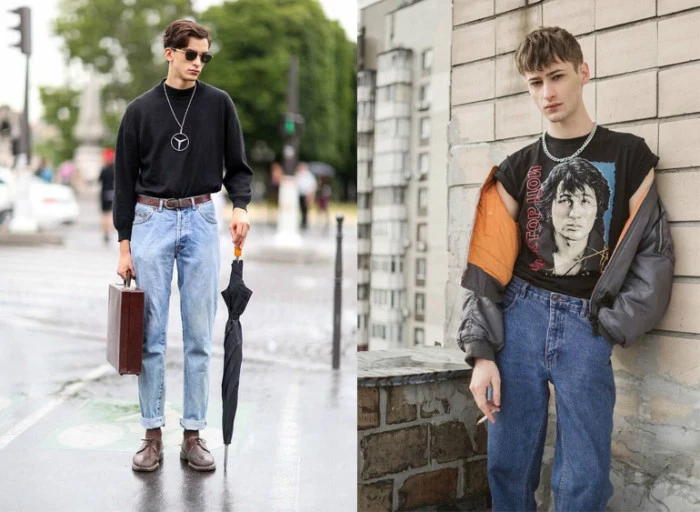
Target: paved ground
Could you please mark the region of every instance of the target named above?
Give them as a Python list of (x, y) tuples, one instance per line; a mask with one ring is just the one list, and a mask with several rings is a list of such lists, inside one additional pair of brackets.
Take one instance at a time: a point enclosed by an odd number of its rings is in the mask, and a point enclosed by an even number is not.
[[(255, 245), (268, 242), (275, 231), (262, 224), (254, 224), (249, 240), (251, 259), (246, 259), (245, 279), (255, 293), (243, 318), (244, 354), (239, 409), (227, 469), (224, 473), (220, 426), (220, 382), (225, 311), (222, 300), (218, 314), (211, 376), (209, 423), (203, 434), (220, 465), (212, 475), (192, 472), (177, 459), (181, 432), (178, 422), (182, 392), (182, 358), (177, 286), (173, 288), (169, 332), (164, 466), (157, 472), (145, 475), (132, 473), (129, 463), (143, 433), (138, 423), (136, 377), (119, 375), (105, 363), (106, 298), (108, 282), (116, 282), (117, 242), (105, 246), (100, 238), (96, 208), (85, 202), (83, 222), (63, 230), (64, 246), (16, 247), (0, 246), (0, 449), (0, 463), (5, 468), (0, 484), (0, 511), (69, 510), (356, 510), (356, 330), (356, 227), (346, 226), (344, 242), (343, 318), (341, 371), (330, 370), (332, 326), (333, 261), (306, 267), (253, 260)], [(305, 240), (330, 254), (335, 250), (335, 237), (313, 227)], [(227, 278), (230, 242), (222, 235), (222, 290)]]

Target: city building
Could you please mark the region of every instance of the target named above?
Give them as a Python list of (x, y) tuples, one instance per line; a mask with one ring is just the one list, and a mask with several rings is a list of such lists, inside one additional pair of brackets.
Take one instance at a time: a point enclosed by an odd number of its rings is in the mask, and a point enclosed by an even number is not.
[(358, 349), (371, 350), (434, 344), (444, 339), (445, 311), (445, 285), (447, 277), (447, 176), (448, 158), (447, 127), (449, 123), (451, 3), (440, 0), (381, 0), (361, 9), (359, 18), (358, 55)]

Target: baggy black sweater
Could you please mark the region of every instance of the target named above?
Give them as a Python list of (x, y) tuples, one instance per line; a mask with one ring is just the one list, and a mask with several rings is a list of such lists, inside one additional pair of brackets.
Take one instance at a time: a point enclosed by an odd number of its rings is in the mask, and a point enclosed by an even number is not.
[[(119, 128), (115, 159), (115, 192), (113, 216), (119, 240), (131, 239), (136, 196), (140, 194), (160, 198), (182, 198), (220, 191), (223, 183), (234, 207), (246, 209), (251, 199), (252, 171), (246, 160), (243, 136), (234, 103), (226, 92), (198, 80), (195, 93), (182, 130), (190, 139), (189, 147), (180, 153), (171, 147), (171, 139), (180, 129), (168, 105), (163, 87), (164, 78), (157, 86), (133, 100), (127, 107)], [(194, 88), (182, 90), (166, 86), (167, 93), (178, 121), (181, 123)]]

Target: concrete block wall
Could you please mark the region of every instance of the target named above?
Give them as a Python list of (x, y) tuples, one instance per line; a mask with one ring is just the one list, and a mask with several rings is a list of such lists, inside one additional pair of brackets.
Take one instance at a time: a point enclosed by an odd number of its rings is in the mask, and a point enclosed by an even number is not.
[[(660, 157), (656, 180), (669, 214), (677, 259), (673, 296), (668, 313), (656, 329), (628, 349), (615, 348), (613, 362), (618, 388), (613, 447), (613, 480), (616, 491), (610, 503), (611, 510), (695, 510), (700, 500), (700, 258), (700, 105), (700, 0), (454, 0), (452, 49), (451, 118), (449, 127), (448, 218), (449, 281), (446, 287), (447, 305), (445, 331), (448, 346), (455, 346), (462, 291), (459, 286), (478, 189), (489, 170), (510, 153), (535, 140), (545, 125), (512, 61), (516, 44), (527, 32), (540, 25), (560, 25), (578, 37), (592, 73), (592, 80), (584, 89), (584, 101), (591, 117), (609, 128), (638, 134)], [(554, 425), (551, 421), (542, 480), (544, 491), (539, 496), (543, 510), (551, 506), (547, 484), (551, 467)]]

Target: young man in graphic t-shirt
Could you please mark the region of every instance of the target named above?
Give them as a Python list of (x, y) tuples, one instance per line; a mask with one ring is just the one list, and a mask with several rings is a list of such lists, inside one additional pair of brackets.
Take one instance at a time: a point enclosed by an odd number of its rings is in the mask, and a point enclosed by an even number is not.
[[(547, 120), (547, 131), (535, 142), (507, 157), (496, 173), (498, 195), (519, 228), (520, 247), (501, 306), (505, 343), (494, 359), (473, 356), (474, 369), (470, 388), (479, 407), (489, 417), (488, 470), (494, 510), (535, 510), (534, 494), (538, 485), (546, 430), (550, 382), (556, 390), (557, 434), (552, 481), (557, 510), (604, 510), (613, 490), (610, 480), (610, 453), (615, 387), (610, 359), (613, 346), (594, 330), (589, 319), (591, 293), (608, 263), (635, 204), (651, 188), (658, 159), (640, 137), (613, 131), (593, 123), (584, 105), (582, 91), (591, 76), (577, 40), (563, 29), (551, 27), (537, 29), (528, 35), (514, 55), (519, 70), (527, 82), (529, 93)], [(487, 388), (492, 387), (493, 397), (488, 400)]]

